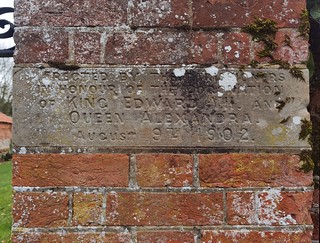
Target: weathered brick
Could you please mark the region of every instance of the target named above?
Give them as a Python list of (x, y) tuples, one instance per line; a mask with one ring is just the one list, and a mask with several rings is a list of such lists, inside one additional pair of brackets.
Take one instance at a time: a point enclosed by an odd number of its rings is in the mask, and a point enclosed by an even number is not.
[(222, 55), (223, 63), (226, 64), (249, 64), (250, 62), (250, 39), (247, 33), (241, 33), (229, 32), (231, 33), (226, 33), (223, 35), (222, 46)]
[(258, 222), (257, 213), (255, 209), (255, 194), (252, 192), (228, 192), (227, 195), (227, 217), (228, 224), (235, 225), (250, 225), (255, 224)]
[(238, 0), (231, 1), (217, 0), (208, 0), (210, 1), (202, 0), (193, 0), (193, 14), (194, 12), (193, 21), (193, 26), (196, 28), (206, 28), (229, 27), (240, 27), (245, 25), (250, 22), (251, 18), (250, 14), (247, 14), (248, 10), (245, 5), (244, 7)]
[(38, 154), (30, 154), (26, 155), (15, 155), (13, 159), (14, 163), (13, 174), (13, 185), (18, 186), (37, 186), (41, 187), (50, 186), (98, 186), (121, 187), (127, 187), (128, 183), (129, 159), (128, 155), (120, 154)]
[[(302, 37), (298, 31), (290, 30), (284, 30), (286, 31), (277, 32), (275, 41), (278, 43), (278, 47), (275, 51), (274, 56), (275, 59), (278, 59), (283, 61), (287, 61), (291, 64), (300, 64), (305, 62), (308, 60), (309, 52), (309, 46), (308, 41), (306, 38)], [(286, 39), (289, 40), (289, 43), (286, 43)]]
[(272, 225), (284, 225), (307, 224), (312, 224), (312, 222), (309, 211), (311, 207), (312, 199), (312, 192), (282, 192), (276, 189), (271, 189), (260, 193), (259, 192), (257, 206), (259, 220), (259, 224)]
[(193, 0), (193, 13), (194, 11), (193, 26), (196, 28), (206, 28), (229, 27), (243, 27), (254, 21), (254, 17), (266, 18), (276, 21), (279, 27), (297, 27), (300, 22), (300, 13), (305, 7), (305, 1), (301, 0), (291, 0), (287, 1), (277, 0), (271, 1), (266, 4), (266, 2), (262, 0), (245, 1), (239, 0), (228, 1), (224, 0)]
[(84, 64), (96, 64), (100, 63), (101, 43), (100, 44), (101, 33), (95, 32), (76, 32), (74, 38), (74, 45), (75, 59), (75, 63)]
[(191, 232), (170, 231), (154, 231), (152, 232), (138, 232), (137, 235), (137, 242), (142, 243), (153, 243), (157, 242), (158, 243), (177, 243), (181, 242), (186, 243), (194, 243), (194, 234)]
[(114, 192), (107, 195), (107, 212), (106, 221), (107, 225), (144, 225), (163, 226), (186, 225), (190, 226), (203, 225), (218, 225), (223, 223), (223, 197), (222, 193), (210, 193), (206, 194), (202, 193), (128, 193), (118, 193)]
[(98, 225), (101, 223), (102, 209), (103, 199), (103, 195), (101, 194), (85, 193), (75, 193), (73, 196), (73, 225), (85, 225), (83, 226), (92, 225)]
[[(301, 36), (299, 32), (295, 30), (281, 30), (276, 33), (275, 40), (276, 45), (277, 43), (277, 47), (272, 53), (273, 59), (278, 60), (292, 64), (300, 64), (306, 62), (308, 58), (309, 51), (309, 47), (308, 40)], [(261, 63), (268, 63), (274, 61), (269, 57), (260, 57), (259, 54), (264, 48), (264, 44), (260, 42), (255, 42), (254, 45), (255, 56), (255, 60), (259, 61)]]
[(40, 0), (32, 0), (28, 1), (22, 0), (15, 0), (15, 24), (18, 26), (91, 26), (117, 26), (125, 24), (127, 21), (127, 11), (128, 1), (124, 0), (85, 0), (81, 1), (59, 0), (44, 1)]
[[(260, 62), (258, 63), (267, 64), (272, 63), (273, 59), (272, 58), (274, 54), (275, 50), (271, 51), (270, 53), (272, 57), (266, 56), (262, 56), (259, 54), (265, 50), (265, 44), (262, 42), (254, 42), (253, 44), (254, 56), (254, 60)], [(283, 60), (284, 62), (287, 60)]]
[(131, 26), (134, 27), (184, 27), (190, 25), (189, 20), (190, 17), (189, 14), (188, 0), (148, 0), (150, 1), (133, 0), (130, 6), (131, 16)]
[(243, 187), (247, 186), (252, 187), (277, 186), (308, 186), (312, 185), (312, 172), (306, 173), (300, 169), (300, 157), (296, 155), (280, 154), (209, 154), (207, 155), (199, 155), (199, 170), (200, 182), (202, 187)]
[(107, 36), (106, 52), (105, 59), (106, 64), (155, 64), (183, 64), (191, 62), (190, 55), (190, 35), (186, 32), (167, 32), (159, 30), (148, 32), (124, 33), (112, 33)]
[(285, 231), (280, 232), (278, 231), (260, 231), (238, 230), (230, 230), (226, 231), (220, 230), (222, 231), (203, 231), (202, 234), (201, 242), (205, 243), (216, 242), (227, 243), (231, 242), (244, 243), (253, 242), (268, 243), (272, 242), (273, 243), (287, 243), (310, 242), (311, 235), (311, 231), (297, 231), (293, 232)]
[(26, 29), (22, 30), (20, 29), (15, 32), (14, 36), (16, 44), (15, 61), (16, 64), (21, 63), (38, 63), (51, 61), (54, 62), (67, 62), (69, 57), (68, 44), (68, 33), (63, 30), (36, 30)]
[(144, 187), (162, 187), (167, 186), (174, 187), (191, 186), (193, 177), (192, 176), (193, 160), (191, 155), (185, 155), (163, 154), (142, 154), (136, 156), (137, 164), (137, 170), (136, 179), (139, 186)]
[(68, 214), (68, 195), (65, 193), (47, 193), (29, 192), (27, 193), (15, 193), (14, 196), (13, 219), (15, 227), (58, 227), (67, 226)]
[(103, 243), (107, 242), (114, 243), (128, 243), (132, 242), (130, 233), (125, 232), (115, 233), (104, 232), (102, 233), (86, 233), (82, 232), (76, 233), (39, 233), (35, 234), (31, 233), (24, 233), (13, 233), (12, 239), (12, 243), (19, 243), (23, 242), (30, 243), (47, 243), (51, 242), (58, 243), (69, 243), (84, 242), (82, 243), (88, 242)]
[[(256, 1), (256, 7), (251, 9), (251, 17), (254, 16), (261, 18), (269, 19), (273, 20), (277, 23), (277, 27), (281, 28), (286, 27), (298, 27), (301, 23), (300, 18), (301, 20), (301, 14), (304, 8), (306, 10), (306, 1), (302, 0), (290, 0), (286, 1), (280, 0), (274, 0), (269, 2), (269, 4), (262, 0), (258, 0), (260, 1)], [(242, 0), (238, 0), (239, 2)]]
[(211, 32), (194, 32), (192, 36), (192, 49), (193, 63), (202, 64), (211, 64), (216, 63), (219, 61), (218, 54), (218, 37), (219, 33), (217, 32), (213, 32), (209, 31)]

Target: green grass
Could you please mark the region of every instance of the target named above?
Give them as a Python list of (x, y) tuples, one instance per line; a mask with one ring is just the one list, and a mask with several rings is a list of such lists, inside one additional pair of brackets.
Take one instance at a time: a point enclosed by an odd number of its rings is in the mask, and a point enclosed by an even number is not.
[(10, 242), (11, 234), (12, 216), (11, 212), (12, 204), (12, 186), (11, 182), (12, 176), (12, 163), (10, 162), (6, 162), (4, 163), (0, 163), (0, 241), (1, 243), (5, 243)]

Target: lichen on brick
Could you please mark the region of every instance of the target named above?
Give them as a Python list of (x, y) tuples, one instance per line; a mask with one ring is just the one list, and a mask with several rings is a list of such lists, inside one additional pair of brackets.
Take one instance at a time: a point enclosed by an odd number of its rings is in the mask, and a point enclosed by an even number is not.
[(279, 205), (283, 199), (283, 197), (281, 194), (281, 190), (272, 188), (273, 189), (269, 189), (262, 192), (257, 199), (259, 214), (259, 224), (272, 225), (277, 224), (281, 225), (285, 225), (296, 224), (297, 223), (295, 219), (289, 214), (279, 209)]

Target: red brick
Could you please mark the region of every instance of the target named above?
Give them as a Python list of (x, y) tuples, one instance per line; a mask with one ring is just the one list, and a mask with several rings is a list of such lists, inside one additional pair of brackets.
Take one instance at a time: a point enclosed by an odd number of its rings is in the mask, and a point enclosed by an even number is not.
[[(268, 0), (269, 4), (262, 0), (258, 0), (255, 8), (251, 9), (252, 16), (256, 16), (260, 18), (264, 18), (273, 20), (277, 23), (277, 27), (281, 28), (286, 27), (297, 27), (301, 24), (300, 21), (302, 10), (306, 8), (306, 1), (302, 0), (290, 0), (286, 1), (280, 0), (275, 0), (269, 1)], [(237, 0), (240, 1), (242, 0)]]
[(75, 41), (74, 40), (75, 50), (75, 63), (88, 64), (96, 64), (100, 63), (100, 58), (101, 46), (100, 42), (101, 34), (97, 32), (77, 32), (74, 37)]
[(185, 155), (163, 154), (142, 154), (136, 156), (137, 164), (137, 170), (136, 179), (139, 186), (144, 187), (162, 187), (167, 186), (174, 187), (191, 186), (193, 178), (192, 174), (193, 164), (193, 160), (191, 155)]
[(58, 227), (67, 226), (68, 214), (68, 195), (65, 193), (47, 193), (30, 192), (26, 193), (15, 193), (14, 196), (13, 217), (14, 225), (16, 227)]
[(152, 232), (138, 232), (137, 235), (137, 242), (144, 243), (182, 243), (180, 242), (187, 243), (194, 243), (194, 234), (191, 232), (170, 231), (169, 231), (156, 231)]
[(241, 5), (240, 1), (236, 0), (232, 1), (218, 0), (193, 0), (193, 13), (194, 11), (193, 26), (196, 28), (206, 28), (229, 27), (240, 27), (245, 25), (250, 22), (251, 18), (250, 14), (247, 18), (246, 14), (247, 10), (246, 7)]
[[(282, 31), (277, 33), (275, 41), (278, 43), (278, 47), (275, 51), (274, 56), (275, 59), (278, 59), (283, 61), (287, 61), (291, 64), (299, 64), (307, 61), (308, 60), (309, 52), (309, 47), (308, 40), (301, 36), (298, 36), (301, 34), (297, 31), (293, 31), (285, 30), (287, 31)], [(286, 37), (290, 38), (290, 39), (289, 47), (285, 42)]]
[(105, 60), (106, 64), (127, 64), (125, 65), (134, 64), (182, 64), (192, 62), (190, 58), (190, 38), (188, 32), (166, 32), (159, 30), (152, 32), (120, 33), (114, 33), (107, 36), (106, 55)]
[(236, 230), (225, 231), (222, 230), (218, 231), (204, 231), (202, 235), (201, 242), (206, 243), (216, 242), (225, 243), (229, 243), (233, 242), (242, 243), (256, 242), (263, 243), (298, 243), (311, 242), (311, 232), (309, 231), (304, 232), (304, 231), (287, 232), (285, 231), (281, 232), (263, 231)]
[(38, 63), (51, 61), (58, 62), (67, 62), (69, 56), (68, 45), (68, 33), (63, 30), (33, 30), (28, 29), (24, 30), (17, 30), (14, 36), (16, 44), (15, 63)]
[(217, 52), (218, 48), (218, 37), (219, 33), (217, 32), (194, 32), (192, 37), (193, 63), (202, 64), (210, 64), (217, 63), (219, 60)]
[(28, 1), (22, 0), (15, 0), (15, 24), (18, 26), (117, 26), (125, 24), (127, 21), (127, 0), (92, 0), (76, 1), (54, 0), (49, 1), (35, 0)]
[(188, 226), (205, 225), (218, 225), (223, 223), (223, 197), (222, 193), (208, 193), (210, 194), (198, 193), (119, 193), (109, 193), (107, 199), (107, 225), (140, 225), (167, 226), (184, 225)]
[[(254, 60), (258, 61), (260, 63), (264, 64), (268, 64), (272, 62), (273, 61), (271, 57), (260, 57), (259, 53), (263, 51), (265, 48), (265, 44), (261, 42), (254, 42), (253, 44), (254, 56)], [(270, 53), (273, 58), (275, 51), (276, 50), (270, 52)], [(282, 61), (287, 61), (285, 60), (284, 60)]]
[(23, 242), (34, 243), (65, 243), (88, 242), (103, 243), (107, 242), (114, 243), (128, 243), (132, 242), (130, 233), (123, 232), (119, 233), (109, 233), (105, 232), (101, 233), (85, 233), (81, 232), (77, 233), (39, 233), (35, 234), (29, 233), (24, 233), (14, 233), (12, 239), (12, 243), (19, 243)]
[(249, 64), (250, 62), (250, 42), (249, 35), (245, 33), (238, 33), (230, 32), (232, 33), (228, 33), (224, 34), (222, 42), (222, 57), (224, 64)]
[[(275, 60), (279, 60), (293, 64), (300, 64), (306, 62), (308, 58), (309, 52), (309, 47), (308, 40), (301, 36), (299, 32), (294, 30), (281, 30), (283, 31), (278, 31), (275, 37), (275, 41), (278, 45), (276, 49), (272, 53), (272, 55)], [(255, 60), (259, 61), (261, 63), (268, 63), (272, 61), (272, 59), (268, 57), (262, 57), (264, 58), (259, 57), (259, 52), (264, 49), (264, 45), (260, 42), (255, 42), (254, 45), (255, 56)], [(285, 43), (287, 38), (290, 40), (289, 43)]]
[(257, 217), (257, 213), (255, 209), (255, 194), (251, 192), (228, 192), (227, 195), (227, 216), (228, 224), (235, 225), (250, 225), (255, 224), (258, 222)]
[(101, 223), (102, 209), (103, 200), (103, 196), (102, 194), (84, 193), (75, 193), (73, 196), (73, 225), (85, 225), (83, 226), (92, 225), (98, 225)]
[(128, 155), (120, 154), (30, 154), (26, 155), (15, 155), (13, 159), (14, 163), (13, 174), (13, 186), (37, 186), (41, 187), (50, 186), (89, 186), (93, 187), (98, 186), (121, 187), (127, 187), (129, 182), (128, 176), (129, 166), (129, 159)]
[(206, 28), (229, 27), (243, 27), (253, 22), (255, 17), (271, 19), (277, 22), (279, 27), (295, 27), (299, 26), (300, 13), (305, 7), (305, 1), (301, 0), (288, 0), (290, 1), (276, 0), (271, 1), (255, 0), (248, 1), (236, 0), (229, 1), (223, 0), (193, 0), (193, 10), (194, 14), (193, 25), (196, 28)]
[(208, 154), (208, 155), (199, 155), (199, 170), (200, 182), (202, 187), (246, 187), (285, 186), (308, 186), (312, 185), (312, 172), (306, 173), (301, 170), (300, 158), (296, 155), (282, 154)]
[(182, 27), (190, 25), (189, 20), (189, 11), (188, 0), (153, 0), (149, 1), (133, 0), (131, 7), (131, 22), (132, 20), (131, 26), (134, 27), (170, 27)]
[(312, 199), (312, 192), (282, 192), (276, 189), (271, 189), (260, 193), (259, 192), (257, 206), (258, 204), (259, 224), (272, 225), (285, 225), (308, 224), (312, 224), (312, 222), (309, 211), (311, 207)]

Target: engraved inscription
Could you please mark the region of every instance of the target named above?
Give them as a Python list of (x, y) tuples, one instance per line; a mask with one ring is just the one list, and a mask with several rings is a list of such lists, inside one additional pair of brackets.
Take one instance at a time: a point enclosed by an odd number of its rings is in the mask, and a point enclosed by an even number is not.
[[(15, 143), (19, 146), (37, 146), (41, 144), (49, 144), (53, 146), (91, 146), (112, 147), (123, 146), (134, 147), (138, 146), (155, 147), (216, 147), (235, 146), (250, 147), (269, 146), (273, 147), (280, 146), (292, 147), (305, 146), (304, 142), (298, 140), (300, 125), (289, 118), (285, 123), (279, 122), (289, 117), (297, 117), (301, 120), (309, 116), (306, 110), (308, 98), (300, 94), (307, 93), (308, 86), (304, 83), (296, 81), (286, 70), (275, 70), (269, 69), (250, 70), (199, 68), (189, 68), (180, 69), (158, 68), (108, 68), (82, 69), (71, 71), (29, 68), (17, 71), (15, 77), (16, 92), (15, 97), (21, 105), (15, 112), (17, 129), (21, 131), (21, 127), (28, 127), (24, 134), (15, 134)], [(31, 143), (25, 137), (35, 137)]]

